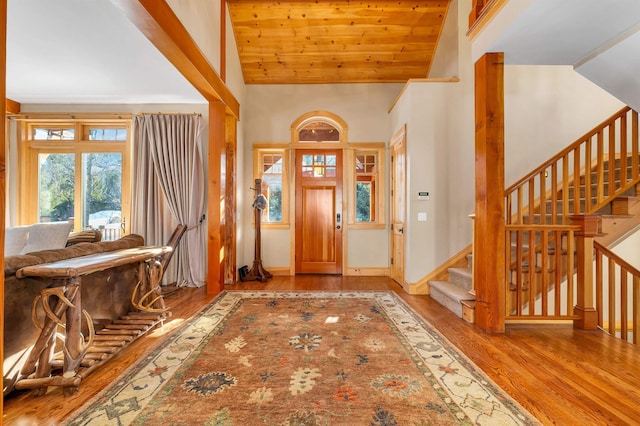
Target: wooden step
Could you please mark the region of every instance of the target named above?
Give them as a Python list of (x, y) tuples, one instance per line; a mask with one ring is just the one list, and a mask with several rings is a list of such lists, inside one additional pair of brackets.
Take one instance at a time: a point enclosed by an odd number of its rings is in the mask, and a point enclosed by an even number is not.
[(475, 307), (476, 303), (475, 300), (461, 300), (462, 310), (462, 318), (467, 322), (473, 324), (475, 323)]
[(475, 296), (469, 293), (467, 289), (462, 288), (458, 285), (449, 281), (429, 281), (430, 291), (430, 297), (451, 311), (459, 317), (462, 318), (462, 309), (461, 300), (475, 300)]
[(611, 210), (612, 215), (631, 215), (640, 214), (640, 197), (632, 196), (620, 196), (613, 200)]

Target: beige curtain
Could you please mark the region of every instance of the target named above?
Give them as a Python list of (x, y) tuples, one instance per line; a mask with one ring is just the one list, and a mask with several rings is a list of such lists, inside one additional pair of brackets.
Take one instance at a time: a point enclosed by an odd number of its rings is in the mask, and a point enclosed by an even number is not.
[[(159, 245), (166, 243), (177, 223), (188, 225), (188, 229), (175, 253), (171, 263), (175, 273), (175, 280), (179, 286), (201, 286), (205, 285), (206, 267), (206, 227), (203, 223), (206, 210), (204, 169), (201, 137), (202, 129), (202, 121), (200, 115), (192, 114), (146, 114), (135, 118), (136, 133), (134, 160), (133, 200), (132, 207), (132, 231), (145, 237), (146, 244)], [(163, 204), (167, 206), (170, 215), (164, 213)]]

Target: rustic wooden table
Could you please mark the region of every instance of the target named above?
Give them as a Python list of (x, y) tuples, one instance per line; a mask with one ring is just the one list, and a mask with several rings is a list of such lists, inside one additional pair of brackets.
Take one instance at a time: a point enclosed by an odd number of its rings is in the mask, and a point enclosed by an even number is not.
[[(15, 273), (18, 278), (33, 277), (50, 281), (50, 285), (44, 289), (34, 302), (32, 315), (35, 321), (37, 304), (41, 303), (46, 316), (39, 335), (21, 372), (22, 378), (16, 382), (16, 389), (34, 389), (35, 394), (45, 394), (48, 386), (62, 386), (66, 396), (77, 392), (80, 382), (93, 370), (103, 364), (121, 349), (165, 319), (168, 314), (160, 291), (160, 282), (163, 273), (160, 258), (171, 251), (171, 246), (138, 247), (84, 256), (55, 262), (24, 267)], [(138, 283), (132, 295), (132, 304), (138, 310), (95, 333), (90, 314), (82, 309), (81, 290), (83, 277), (92, 273), (138, 262)], [(54, 354), (58, 326), (64, 327), (62, 354)], [(82, 332), (82, 318), (84, 314), (89, 331), (86, 342)], [(53, 369), (62, 367), (62, 375), (52, 375)], [(48, 302), (51, 296), (56, 298), (52, 305)]]

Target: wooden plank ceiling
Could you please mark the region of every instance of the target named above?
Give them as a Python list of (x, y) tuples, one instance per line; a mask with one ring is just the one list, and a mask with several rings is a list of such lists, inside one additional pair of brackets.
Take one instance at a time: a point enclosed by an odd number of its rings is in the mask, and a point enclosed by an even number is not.
[(372, 2), (340, 0), (336, 1), (309, 0), (291, 1), (227, 0), (243, 73), (246, 84), (343, 83), (372, 82), (405, 82), (411, 78), (427, 78), (450, 0), (384, 0)]

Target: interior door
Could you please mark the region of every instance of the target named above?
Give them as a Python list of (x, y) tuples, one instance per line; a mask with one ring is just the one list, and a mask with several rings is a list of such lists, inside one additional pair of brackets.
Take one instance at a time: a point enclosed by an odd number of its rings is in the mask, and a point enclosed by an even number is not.
[(295, 256), (296, 274), (342, 274), (342, 240), (343, 224), (342, 201), (342, 150), (296, 150), (296, 205)]
[(404, 128), (393, 137), (390, 144), (391, 156), (391, 195), (390, 199), (391, 215), (391, 265), (390, 274), (392, 278), (401, 285), (404, 286), (405, 272), (405, 238), (404, 233), (406, 214), (406, 204), (405, 200), (406, 194), (406, 150), (405, 135)]

